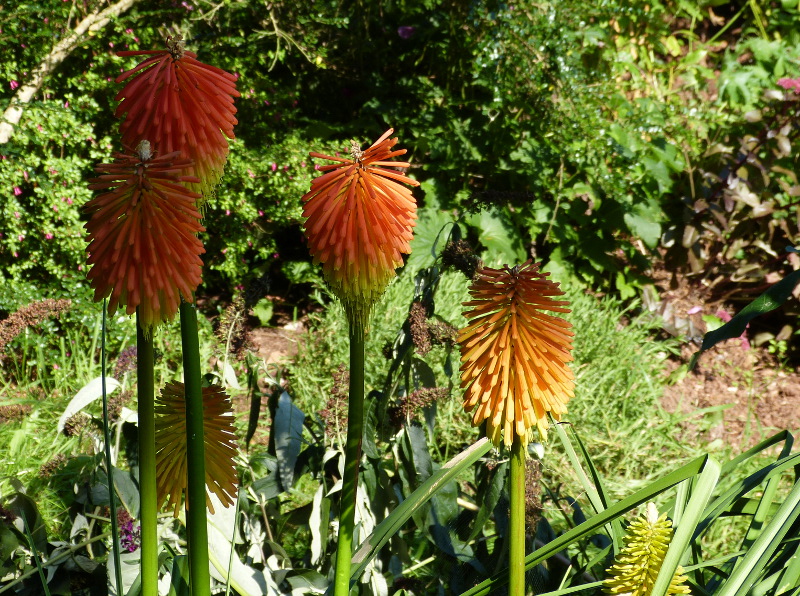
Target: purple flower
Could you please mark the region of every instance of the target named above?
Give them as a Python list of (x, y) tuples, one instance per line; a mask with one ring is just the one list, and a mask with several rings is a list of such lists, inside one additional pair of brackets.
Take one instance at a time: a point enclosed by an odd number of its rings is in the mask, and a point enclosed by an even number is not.
[(398, 35), (403, 39), (410, 39), (414, 35), (416, 28), (412, 26), (399, 26), (397, 30)]

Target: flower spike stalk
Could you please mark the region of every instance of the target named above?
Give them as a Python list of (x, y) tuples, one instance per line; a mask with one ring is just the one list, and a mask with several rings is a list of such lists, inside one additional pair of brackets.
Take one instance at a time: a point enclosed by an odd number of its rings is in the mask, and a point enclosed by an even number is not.
[(394, 149), (398, 138), (390, 138), (394, 129), (389, 129), (365, 151), (355, 141), (351, 144), (349, 158), (327, 156), (312, 152), (310, 156), (337, 162), (319, 167), (324, 173), (313, 181), (309, 192), (303, 196), (306, 238), (315, 264), (321, 263), (325, 279), (332, 291), (341, 301), (349, 323), (350, 355), (350, 390), (348, 408), (348, 423), (334, 586), (334, 596), (346, 596), (349, 592), (358, 474), (361, 457), (364, 411), (364, 345), (370, 312), (403, 262), (402, 255), (409, 254), (416, 217), (416, 204), (411, 191), (402, 184), (415, 186), (419, 184), (393, 168), (408, 168), (410, 163), (390, 161), (394, 157), (405, 154), (405, 150)]
[(469, 309), (463, 313), (470, 323), (458, 333), (461, 352), (461, 385), (465, 390), (464, 409), (473, 412), (473, 426), (485, 425), (486, 435), (497, 445), (502, 441), (511, 451), (510, 477), (509, 570), (509, 595), (514, 596), (525, 594), (524, 560), (525, 556), (525, 502), (526, 448), (531, 430), (536, 427), (541, 437), (546, 438), (548, 412), (558, 420), (565, 411), (565, 405), (573, 395), (573, 375), (566, 363), (571, 362), (572, 336), (571, 325), (553, 313), (569, 313), (566, 301), (554, 300), (564, 293), (539, 270), (539, 265), (529, 261), (520, 266), (495, 269), (485, 267), (478, 270), (469, 291), (473, 299), (463, 304)]
[(203, 248), (195, 233), (203, 230), (196, 204), (199, 195), (188, 190), (183, 184), (198, 181), (185, 173), (193, 162), (181, 158), (178, 152), (155, 157), (148, 141), (142, 140), (133, 154), (117, 153), (113, 163), (100, 165), (95, 169), (100, 175), (91, 181), (90, 189), (103, 192), (88, 202), (83, 210), (90, 216), (85, 226), (89, 234), (88, 259), (91, 268), (87, 276), (95, 290), (95, 300), (109, 298), (108, 311), (112, 315), (120, 306), (137, 315), (137, 373), (142, 553), (142, 587), (144, 596), (155, 596), (158, 576), (157, 498), (156, 494), (153, 359), (152, 328), (175, 317), (182, 295), (190, 300), (200, 280)]
[[(168, 38), (166, 50), (119, 52), (119, 56), (147, 55), (143, 62), (118, 77), (117, 82), (128, 81), (115, 99), (121, 100), (115, 115), (124, 117), (120, 127), (124, 147), (137, 146), (136, 156), (120, 156), (94, 184), (97, 189), (113, 189), (91, 206), (92, 218), (87, 226), (93, 239), (89, 249), (93, 269), (90, 274), (97, 296), (111, 296), (110, 310), (125, 304), (129, 313), (136, 309), (143, 343), (154, 326), (173, 317), (180, 308), (186, 391), (187, 476), (187, 527), (189, 535), (190, 584), (193, 596), (210, 595), (205, 495), (203, 407), (196, 313), (191, 303), (200, 280), (202, 245), (196, 235), (202, 229), (198, 206), (203, 196), (211, 193), (220, 178), (229, 150), (228, 139), (234, 139), (236, 76), (198, 61), (195, 53), (185, 50), (183, 40)], [(148, 478), (155, 499), (156, 481), (155, 436), (147, 439), (148, 456), (141, 459), (140, 473)], [(139, 418), (154, 436), (153, 389), (151, 382), (143, 413), (141, 399)], [(157, 584), (157, 571), (143, 568), (142, 583), (144, 594), (153, 594)], [(145, 545), (143, 518), (143, 558), (157, 556), (157, 542)]]

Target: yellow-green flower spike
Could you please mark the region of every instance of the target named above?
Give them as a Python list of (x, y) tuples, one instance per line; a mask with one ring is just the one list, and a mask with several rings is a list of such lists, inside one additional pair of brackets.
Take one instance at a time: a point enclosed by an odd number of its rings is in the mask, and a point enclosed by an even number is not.
[[(630, 524), (624, 539), (625, 545), (617, 557), (613, 566), (607, 570), (609, 576), (604, 582), (604, 593), (622, 596), (650, 596), (673, 535), (671, 520), (664, 514), (659, 517), (657, 507), (652, 503), (648, 503), (646, 512)], [(687, 577), (683, 574), (683, 570), (679, 565), (672, 579), (667, 594), (690, 594), (689, 587), (685, 584)]]

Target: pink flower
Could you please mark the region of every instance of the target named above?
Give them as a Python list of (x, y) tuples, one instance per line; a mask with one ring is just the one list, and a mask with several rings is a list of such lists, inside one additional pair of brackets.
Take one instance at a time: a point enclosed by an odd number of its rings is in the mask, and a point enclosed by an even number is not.
[(259, 210), (258, 213), (259, 217), (263, 217), (264, 216), (264, 212), (261, 210)]
[(231, 212), (227, 208), (225, 212), (226, 216), (230, 216)]
[(46, 233), (45, 235), (45, 239), (50, 240), (54, 237), (54, 234), (50, 233)]
[(20, 217), (20, 213), (16, 211), (14, 213), (14, 217), (17, 219), (21, 218)]
[(25, 239), (25, 235), (23, 234), (19, 234), (18, 237), (18, 241), (21, 242)]
[(795, 94), (800, 94), (800, 77), (794, 79), (786, 78), (782, 78), (777, 81), (777, 84), (783, 88), (789, 90), (794, 90)]
[(20, 196), (22, 193), (23, 192), (20, 187), (16, 186), (15, 186), (13, 190), (15, 196)]
[(19, 87), (19, 83), (15, 80), (11, 80), (10, 82), (10, 86), (12, 91), (17, 89)]
[(277, 165), (274, 161), (271, 165), (271, 168), (274, 173), (277, 169)]

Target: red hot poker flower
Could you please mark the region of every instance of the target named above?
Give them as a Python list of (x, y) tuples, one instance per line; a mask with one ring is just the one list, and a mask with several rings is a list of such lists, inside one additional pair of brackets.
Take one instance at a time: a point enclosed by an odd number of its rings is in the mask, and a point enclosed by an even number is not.
[(116, 117), (126, 115), (121, 127), (123, 145), (134, 146), (142, 139), (149, 139), (156, 153), (165, 154), (180, 151), (183, 156), (194, 160), (194, 169), (191, 173), (201, 180), (195, 190), (207, 195), (219, 181), (229, 150), (228, 139), (235, 139), (233, 128), (237, 121), (233, 98), (240, 96), (235, 85), (236, 77), (220, 69), (200, 62), (195, 53), (184, 50), (184, 41), (168, 37), (166, 50), (117, 52), (120, 57), (147, 55), (151, 56), (134, 68), (116, 77), (117, 84), (133, 76), (117, 95), (116, 100), (122, 100), (116, 111)]
[(368, 311), (382, 293), (398, 267), (403, 263), (402, 254), (409, 254), (416, 217), (416, 204), (410, 190), (401, 184), (417, 186), (418, 182), (389, 167), (409, 167), (410, 163), (388, 161), (392, 158), (407, 153), (404, 149), (392, 150), (398, 140), (389, 138), (394, 129), (390, 129), (364, 152), (353, 142), (349, 158), (333, 157), (311, 152), (311, 156), (339, 163), (319, 167), (325, 173), (313, 181), (310, 191), (303, 196), (306, 234), (310, 251), (315, 263), (322, 263), (324, 275), (332, 290), (341, 299), (349, 318)]
[(474, 299), (464, 304), (469, 309), (464, 314), (470, 322), (459, 334), (458, 342), (461, 348), (461, 385), (465, 389), (464, 406), (467, 412), (473, 411), (473, 425), (477, 426), (486, 421), (486, 434), (497, 446), (501, 436), (508, 447), (517, 435), (526, 445), (530, 429), (537, 425), (541, 437), (546, 438), (548, 411), (558, 420), (566, 410), (566, 403), (573, 395), (573, 373), (566, 364), (572, 360), (570, 352), (573, 333), (568, 322), (547, 312), (566, 313), (568, 302), (552, 299), (564, 293), (538, 269), (539, 265), (529, 261), (521, 266), (501, 269), (483, 268), (478, 271), (469, 292)]
[(110, 296), (108, 310), (112, 315), (119, 306), (125, 306), (127, 314), (133, 314), (138, 306), (142, 326), (146, 329), (172, 318), (179, 307), (181, 296), (188, 301), (193, 300), (193, 293), (201, 280), (203, 246), (196, 234), (204, 230), (196, 204), (199, 195), (188, 190), (184, 184), (198, 182), (197, 178), (183, 174), (194, 165), (190, 160), (181, 159), (177, 152), (153, 158), (148, 141), (142, 141), (134, 155), (116, 154), (114, 163), (98, 165), (95, 169), (101, 175), (90, 182), (89, 189), (104, 191), (86, 204), (83, 211), (91, 217), (85, 226), (89, 234), (88, 261), (91, 268), (87, 276), (95, 290), (95, 301)]

